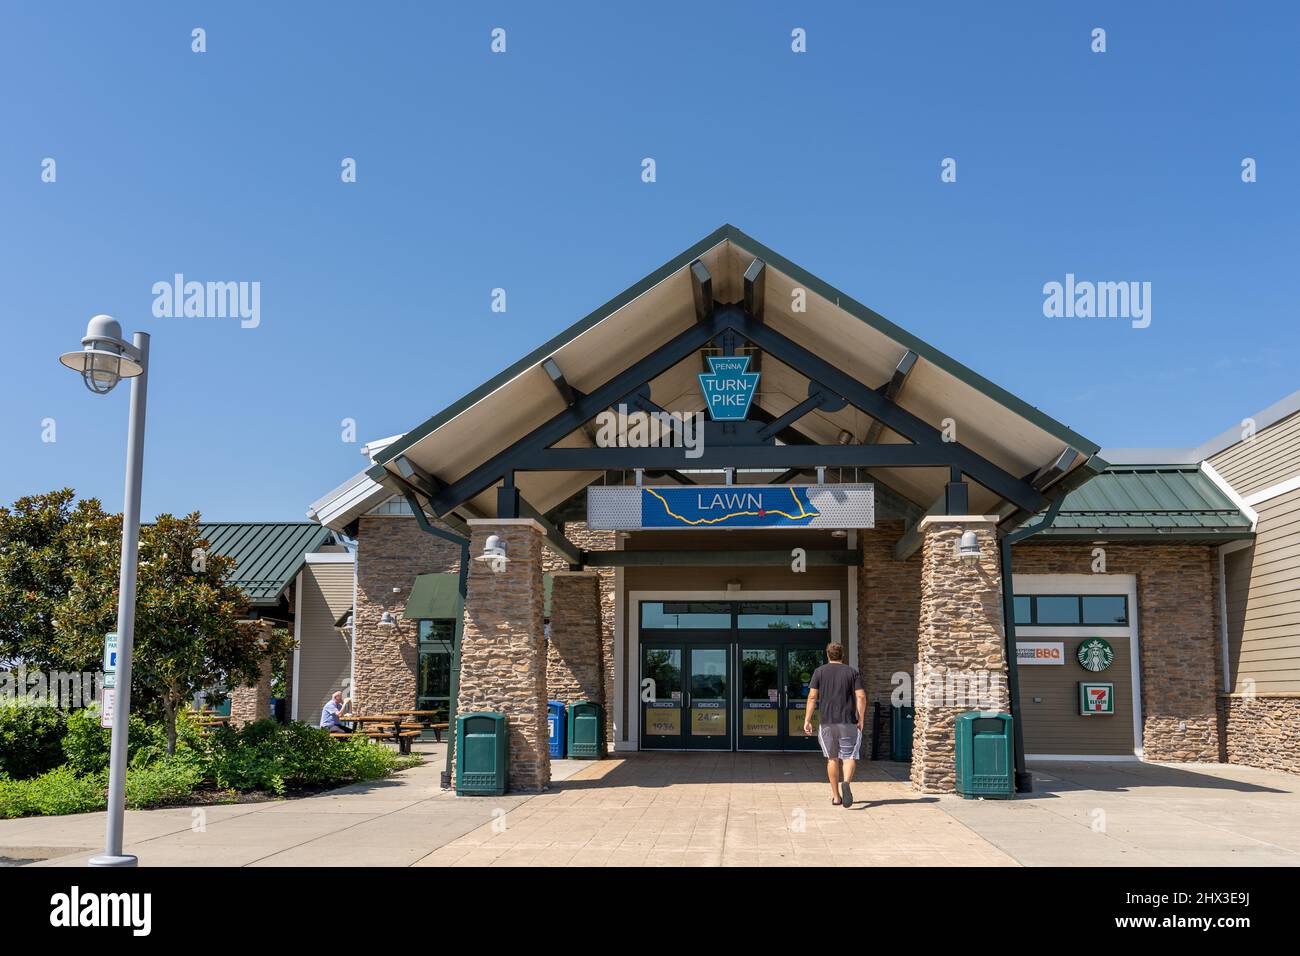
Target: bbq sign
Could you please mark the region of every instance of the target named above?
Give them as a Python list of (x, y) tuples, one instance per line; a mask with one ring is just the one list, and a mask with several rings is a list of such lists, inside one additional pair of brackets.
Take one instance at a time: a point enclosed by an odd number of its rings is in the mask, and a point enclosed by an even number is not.
[(741, 421), (746, 419), (760, 376), (757, 372), (748, 372), (750, 356), (706, 356), (711, 372), (697, 375), (710, 417), (714, 421)]
[(1085, 716), (1100, 715), (1110, 715), (1114, 713), (1114, 684), (1108, 683), (1080, 682), (1079, 687), (1081, 715)]

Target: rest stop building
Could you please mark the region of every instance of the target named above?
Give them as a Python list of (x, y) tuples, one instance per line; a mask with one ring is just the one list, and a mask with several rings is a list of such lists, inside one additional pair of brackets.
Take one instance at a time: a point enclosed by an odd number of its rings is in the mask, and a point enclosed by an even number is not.
[[(312, 722), (330, 691), (346, 687), (362, 712), (436, 707), (507, 715), (511, 790), (534, 791), (548, 786), (547, 700), (592, 700), (604, 707), (607, 750), (814, 750), (801, 730), (807, 678), (833, 639), (862, 674), (870, 705), (914, 704), (911, 783), (922, 792), (954, 789), (954, 720), (971, 709), (1015, 713), (1021, 787), (1029, 785), (1022, 759), (1236, 761), (1297, 771), (1298, 629), (1262, 656), (1242, 597), (1232, 643), (1224, 576), (1231, 555), (1253, 550), (1260, 516), (1203, 455), (1141, 452), (1107, 458), (1098, 446), (735, 229), (726, 225), (431, 419), (367, 448), (368, 467), (312, 505), (307, 517), (356, 542), (353, 557), (308, 558), (299, 577), (292, 716)], [(641, 429), (641, 417), (675, 413), (679, 424), (648, 431), (657, 445), (610, 440), (608, 412), (622, 408)], [(1260, 426), (1252, 444), (1299, 421), (1293, 401)], [(1237, 440), (1216, 449), (1254, 476), (1259, 470)], [(475, 560), (499, 542), (505, 562)], [(733, 396), (705, 409), (711, 394)]]

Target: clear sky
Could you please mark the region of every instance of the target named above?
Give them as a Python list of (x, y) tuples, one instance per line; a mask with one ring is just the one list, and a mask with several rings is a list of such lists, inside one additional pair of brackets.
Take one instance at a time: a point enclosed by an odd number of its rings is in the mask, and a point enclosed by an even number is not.
[[(211, 520), (299, 519), (312, 501), (360, 469), (359, 443), (414, 426), (727, 221), (1104, 446), (1193, 446), (1300, 387), (1297, 284), (1300, 138), (1296, 3), (811, 3), (711, 2), (599, 3), (173, 3), (6, 3), (0, 16), (0, 314), (7, 349), (0, 384), (0, 502), (66, 485), (120, 509), (128, 390), (97, 398), (56, 363), (98, 311), (154, 335), (143, 513), (202, 511)], [(1045, 318), (1043, 286), (1070, 273), (1083, 280), (1151, 282), (1151, 326), (1136, 330), (1127, 319)], [(189, 280), (260, 282), (260, 325), (244, 329), (236, 318), (155, 318), (153, 285), (179, 272)], [(507, 289), (507, 313), (490, 311), (494, 287)], [(642, 158), (656, 159), (657, 182), (641, 182)], [(358, 444), (342, 441), (342, 419), (356, 419)], [(1242, 183), (1243, 158), (1256, 159), (1258, 182)], [(940, 182), (941, 162), (957, 160), (957, 182)], [(1106, 53), (1091, 52), (1093, 27), (1106, 29)], [(489, 50), (494, 27), (506, 30), (506, 53)], [(356, 159), (357, 182), (341, 182), (343, 158)], [(792, 52), (792, 29), (806, 29), (807, 53)], [(207, 52), (191, 52), (193, 28), (205, 28)], [(44, 159), (55, 159), (55, 182), (42, 182)]]

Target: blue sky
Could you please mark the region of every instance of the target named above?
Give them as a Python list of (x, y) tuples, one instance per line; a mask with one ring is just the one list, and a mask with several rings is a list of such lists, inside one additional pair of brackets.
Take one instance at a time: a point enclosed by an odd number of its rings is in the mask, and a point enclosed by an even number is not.
[[(727, 221), (1104, 446), (1193, 446), (1300, 387), (1295, 285), (1299, 202), (1295, 4), (1151, 3), (403, 3), (365, 4), (7, 4), (0, 23), (0, 317), (9, 351), (0, 383), (0, 501), (65, 485), (121, 508), (127, 390), (96, 398), (55, 362), (99, 311), (154, 336), (143, 512), (200, 510), (210, 519), (289, 519), (363, 465), (357, 445), (341, 441), (341, 419), (355, 418), (360, 442), (411, 428)], [(1044, 318), (1042, 286), (1069, 273), (1091, 280), (1152, 282), (1152, 322)], [(261, 282), (261, 325), (247, 330), (231, 318), (154, 318), (152, 285), (179, 272), (194, 280)], [(508, 313), (490, 311), (492, 288), (507, 289)], [(340, 182), (342, 158), (357, 159), (358, 182)], [(492, 28), (506, 29), (507, 53), (489, 52)], [(1092, 28), (1107, 29), (1107, 53), (1090, 52)], [(1241, 182), (1242, 158), (1257, 159), (1258, 183)], [(944, 157), (957, 159), (957, 183), (939, 181)], [(207, 53), (191, 52), (192, 28), (207, 30)], [(793, 28), (806, 29), (808, 53), (790, 51)], [(657, 183), (641, 182), (641, 159), (656, 159)], [(56, 159), (57, 182), (40, 181), (44, 158)], [(57, 441), (42, 441), (44, 419), (55, 419)]]

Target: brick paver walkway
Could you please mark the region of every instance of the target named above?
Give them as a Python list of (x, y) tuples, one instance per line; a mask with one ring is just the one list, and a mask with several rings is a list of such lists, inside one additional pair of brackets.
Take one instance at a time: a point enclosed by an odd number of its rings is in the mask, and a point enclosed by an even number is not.
[(596, 763), (495, 821), (458, 838), (424, 858), (416, 865), (694, 865), (1015, 865), (1010, 857), (939, 809), (939, 798), (913, 793), (902, 777), (906, 767), (864, 763), (854, 786), (855, 807), (847, 809), (831, 805), (823, 758), (816, 754), (695, 753), (675, 754), (631, 754)]

